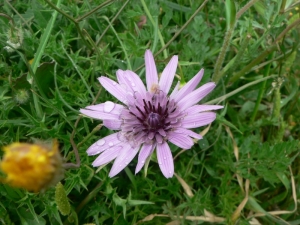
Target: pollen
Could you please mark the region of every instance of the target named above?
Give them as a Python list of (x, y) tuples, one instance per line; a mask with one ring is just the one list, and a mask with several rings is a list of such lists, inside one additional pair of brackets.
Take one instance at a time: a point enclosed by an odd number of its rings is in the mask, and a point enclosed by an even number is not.
[(62, 178), (61, 177), (62, 173), (62, 167), (61, 158), (58, 151), (58, 144), (56, 140), (54, 140), (52, 148), (51, 148), (38, 144), (14, 143), (3, 148), (4, 154), (3, 159), (0, 165), (1, 170), (7, 175), (1, 182), (6, 183), (13, 187), (22, 188), (31, 191), (38, 192), (46, 188), (55, 182), (58, 182), (58, 177)]
[(152, 84), (150, 91), (152, 93), (156, 93), (157, 94), (160, 90), (160, 88), (158, 84)]

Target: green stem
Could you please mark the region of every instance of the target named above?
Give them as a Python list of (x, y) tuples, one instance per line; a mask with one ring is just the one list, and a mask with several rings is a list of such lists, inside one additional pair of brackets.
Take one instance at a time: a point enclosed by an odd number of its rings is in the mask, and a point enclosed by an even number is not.
[(234, 95), (249, 87), (266, 80), (269, 79), (274, 78), (279, 76), (276, 75), (272, 75), (267, 77), (266, 77), (256, 80), (245, 85), (241, 87), (236, 89), (233, 91), (218, 98), (217, 98), (205, 103), (206, 104), (217, 104)]
[(277, 47), (276, 45), (272, 45), (272, 46), (268, 48), (257, 57), (253, 60), (246, 66), (240, 71), (234, 74), (233, 75), (229, 82), (229, 83), (233, 83), (248, 72), (256, 65), (261, 61), (265, 59), (265, 57), (269, 55), (271, 53), (277, 49)]
[[(152, 23), (153, 27), (157, 26), (147, 6), (144, 0), (141, 0), (141, 2), (144, 8), (145, 12), (147, 15), (151, 23)], [(166, 46), (165, 45), (165, 42), (164, 41), (161, 33), (159, 29), (157, 29), (159, 37), (162, 47)], [(165, 60), (167, 57), (168, 59), (167, 51), (165, 50), (163, 52)]]
[(300, 19), (298, 19), (295, 21), (283, 30), (277, 38), (276, 37), (275, 43), (276, 43), (282, 39), (286, 34), (288, 32), (293, 28), (298, 25), (300, 24)]
[(272, 117), (278, 119), (279, 122), (280, 116), (281, 105), (280, 102), (281, 100), (280, 85), (278, 85), (280, 86), (275, 88), (274, 99), (274, 103)]
[(3, 17), (9, 20), (12, 26), (14, 26), (14, 22), (12, 18), (12, 17), (9, 16), (3, 13), (0, 13), (0, 17)]
[(100, 17), (107, 21), (110, 27), (118, 40), (124, 52), (128, 67), (129, 70), (132, 70), (132, 67), (128, 56), (127, 51), (123, 43), (119, 37), (116, 31), (113, 26), (109, 20), (109, 19), (105, 16)]
[(49, 0), (45, 0), (49, 6), (58, 12), (66, 17), (73, 22), (76, 23), (76, 20), (71, 16), (70, 16), (62, 10), (60, 9), (56, 6), (50, 1)]
[(248, 45), (251, 38), (251, 35), (247, 33), (242, 41), (241, 46), (238, 52), (234, 58), (233, 60), (232, 60), (222, 69), (221, 74), (222, 76), (227, 71), (229, 70), (228, 74), (232, 74), (232, 72), (236, 69), (240, 62)]
[(99, 182), (101, 183), (98, 183), (96, 187), (90, 192), (89, 193), (77, 207), (76, 210), (77, 215), (81, 210), (91, 199), (95, 197), (95, 196), (99, 191), (103, 184), (103, 182)]
[(212, 80), (216, 83), (218, 83), (220, 79), (221, 79), (223, 75), (221, 72), (222, 65), (225, 58), (226, 52), (228, 48), (232, 35), (232, 34), (234, 30), (234, 25), (229, 28), (229, 29), (226, 33), (225, 37), (221, 50), (217, 59), (216, 64), (214, 71), (214, 73), (212, 77)]
[(81, 29), (76, 19), (75, 19), (71, 16), (66, 13), (62, 10), (57, 7), (51, 2), (49, 0), (45, 0), (49, 6), (67, 18), (74, 23), (77, 30), (82, 40), (86, 45), (88, 47), (90, 46), (87, 44)]
[(178, 36), (192, 21), (197, 14), (202, 10), (208, 1), (209, 0), (205, 0), (200, 6), (193, 14), (185, 24), (181, 27), (167, 43), (167, 44), (160, 49), (154, 56), (156, 57), (158, 55), (168, 47)]
[(282, 0), (281, 9), (280, 7), (280, 12), (282, 15), (285, 11), (286, 0)]
[(71, 62), (74, 68), (77, 72), (86, 88), (90, 95), (93, 100), (95, 97), (92, 91), (91, 90), (90, 86), (88, 85), (84, 77), (80, 71), (77, 65), (72, 58), (67, 52), (65, 48), (64, 47), (63, 43), (61, 41), (61, 46), (64, 52), (68, 58)]
[[(185, 24), (177, 31), (174, 35), (160, 50), (154, 54), (154, 58), (155, 57), (157, 56), (167, 48), (179, 35), (192, 21), (197, 14), (202, 10), (208, 1), (209, 0), (205, 0), (201, 5), (193, 14)], [(134, 71), (137, 71), (144, 67), (145, 64), (143, 64)]]
[(115, 1), (113, 0), (106, 0), (108, 1), (104, 2), (92, 10), (80, 17), (76, 19), (76, 21), (77, 23), (81, 21), (95, 12), (101, 8), (112, 3), (113, 2)]
[[(115, 23), (114, 22), (118, 17), (119, 15), (123, 10), (129, 2), (131, 0), (127, 0), (122, 6), (115, 16), (113, 18), (111, 21), (111, 23)], [(97, 39), (96, 46), (98, 46), (103, 37), (106, 33), (110, 27), (109, 24), (102, 33), (98, 40)]]
[[(250, 123), (251, 125), (254, 121), (258, 111), (259, 106), (263, 97), (265, 92), (265, 88), (266, 86), (267, 80), (266, 80), (262, 82), (261, 85), (257, 99), (252, 115), (250, 119)], [(264, 72), (264, 77), (268, 77), (270, 72), (271, 63), (269, 63), (266, 68)], [(270, 54), (268, 59), (271, 60), (272, 60), (274, 56), (274, 52), (271, 54)]]
[(239, 19), (243, 13), (247, 11), (256, 1), (259, 1), (257, 0), (252, 0), (250, 1), (242, 8), (238, 11), (236, 15), (236, 19)]

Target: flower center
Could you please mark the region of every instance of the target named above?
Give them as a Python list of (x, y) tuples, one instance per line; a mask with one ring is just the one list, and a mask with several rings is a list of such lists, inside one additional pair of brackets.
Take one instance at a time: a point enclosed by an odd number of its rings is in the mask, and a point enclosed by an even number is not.
[(119, 138), (123, 141), (127, 141), (134, 146), (139, 145), (143, 143), (152, 144), (156, 142), (161, 143), (166, 140), (167, 140), (169, 131), (176, 128), (181, 126), (179, 118), (181, 118), (182, 114), (180, 110), (177, 106), (174, 100), (168, 98), (168, 97), (164, 92), (160, 91), (156, 91), (155, 93), (148, 92), (143, 96), (137, 92), (133, 93), (135, 94), (126, 96), (128, 101), (127, 108), (122, 110), (122, 112), (120, 116), (123, 121)]
[(159, 126), (160, 122), (160, 118), (161, 116), (159, 114), (151, 112), (148, 116), (148, 120), (147, 121), (151, 128), (157, 128)]

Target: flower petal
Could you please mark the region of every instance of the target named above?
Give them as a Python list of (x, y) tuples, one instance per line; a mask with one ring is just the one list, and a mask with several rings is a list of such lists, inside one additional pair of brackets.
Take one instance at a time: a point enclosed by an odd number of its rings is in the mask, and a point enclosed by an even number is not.
[(117, 120), (119, 119), (119, 115), (107, 113), (96, 111), (88, 110), (84, 109), (80, 109), (80, 112), (85, 115), (95, 119), (106, 120)]
[(106, 77), (100, 76), (98, 79), (102, 86), (115, 97), (120, 101), (126, 104), (126, 100), (125, 95), (126, 97), (126, 91), (121, 86), (121, 85), (114, 81)]
[(95, 155), (100, 153), (109, 148), (113, 148), (111, 147), (116, 146), (121, 142), (118, 138), (119, 132), (118, 132), (105, 137), (99, 140), (92, 145), (88, 148), (87, 153), (89, 155)]
[(216, 118), (216, 113), (212, 112), (204, 112), (202, 113), (194, 114), (186, 116), (182, 121), (182, 126), (180, 127), (187, 128), (194, 128), (204, 126), (209, 124), (215, 120)]
[(116, 74), (118, 82), (121, 86), (124, 85), (127, 87), (125, 88), (130, 90), (131, 87), (129, 86), (127, 86), (127, 84), (124, 74), (126, 72), (120, 69), (119, 68), (116, 72)]
[(139, 153), (138, 159), (138, 163), (136, 167), (135, 174), (136, 174), (141, 170), (145, 163), (147, 158), (150, 156), (153, 151), (155, 147), (155, 145), (150, 145), (144, 144), (141, 149)]
[(193, 140), (188, 135), (180, 133), (172, 132), (171, 131), (168, 135), (168, 140), (179, 147), (185, 149), (190, 149), (194, 144)]
[(128, 85), (130, 85), (130, 86), (134, 92), (137, 92), (143, 95), (144, 97), (146, 94), (146, 89), (142, 81), (139, 76), (135, 73), (129, 70), (126, 70), (124, 74), (125, 78), (127, 81)]
[(109, 177), (113, 177), (116, 175), (128, 165), (132, 160), (138, 152), (140, 146), (133, 148), (128, 144), (122, 147), (124, 148), (118, 153), (120, 153), (119, 155), (114, 162), (109, 174)]
[(197, 139), (201, 139), (204, 138), (200, 135), (188, 129), (182, 128), (178, 128), (173, 131), (173, 132), (187, 135), (193, 138)]
[(172, 57), (172, 58), (167, 65), (163, 71), (160, 78), (159, 83), (160, 91), (161, 89), (164, 93), (168, 94), (169, 91), (173, 81), (177, 68), (178, 60), (178, 56), (176, 55)]
[(196, 105), (192, 106), (185, 110), (185, 111), (188, 115), (195, 114), (201, 112), (207, 111), (216, 110), (224, 108), (224, 106), (218, 105)]
[(174, 99), (176, 102), (181, 100), (184, 97), (193, 91), (197, 86), (201, 80), (203, 76), (204, 72), (204, 69), (201, 69), (188, 83), (184, 85), (174, 97)]
[(164, 142), (161, 144), (157, 144), (157, 155), (159, 166), (163, 174), (166, 178), (170, 178), (173, 176), (174, 172), (174, 164), (172, 154), (168, 144), (166, 143), (168, 142)]
[(103, 125), (109, 129), (114, 130), (119, 130), (121, 129), (122, 121), (120, 120), (104, 120), (103, 123)]
[(92, 110), (95, 111), (103, 112), (118, 115), (120, 115), (123, 109), (125, 109), (125, 107), (124, 106), (110, 101), (106, 101), (105, 103), (101, 103), (101, 104), (87, 106), (86, 109)]
[(153, 55), (151, 51), (150, 50), (146, 50), (145, 55), (145, 59), (146, 75), (146, 79), (147, 87), (148, 91), (151, 91), (151, 86), (152, 88), (153, 84), (158, 84), (158, 78), (157, 71)]
[(170, 96), (170, 99), (173, 99), (177, 94), (179, 90), (179, 88), (180, 82), (178, 81), (172, 92)]
[(120, 146), (115, 146), (114, 148), (108, 149), (98, 156), (94, 162), (91, 164), (95, 167), (98, 167), (107, 163), (113, 160), (117, 157), (118, 157), (119, 153), (122, 149), (124, 147)]
[(187, 95), (180, 100), (177, 104), (181, 109), (182, 110), (184, 110), (191, 106), (196, 104), (215, 88), (215, 86), (216, 86), (214, 82), (210, 82), (210, 83), (205, 84), (199, 88), (192, 92)]

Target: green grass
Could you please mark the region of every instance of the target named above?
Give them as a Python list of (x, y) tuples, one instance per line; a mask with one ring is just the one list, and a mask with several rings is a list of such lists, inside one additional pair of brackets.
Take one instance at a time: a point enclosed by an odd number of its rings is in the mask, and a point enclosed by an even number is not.
[[(299, 43), (300, 3), (294, 0), (229, 1), (162, 0), (120, 1), (85, 0), (79, 1), (5, 0), (0, 2), (0, 147), (17, 141), (31, 143), (37, 140), (46, 141), (58, 138), (61, 154), (68, 165), (64, 178), (58, 188), (52, 187), (42, 193), (35, 194), (0, 183), (0, 224), (167, 224), (172, 221), (178, 221), (171, 224), (211, 224), (215, 215), (217, 224), (248, 224), (256, 219), (261, 224), (300, 224), (297, 205), (300, 194), (299, 183), (299, 171), (300, 97), (299, 93), (300, 71)], [(97, 140), (111, 133), (107, 128), (99, 126), (102, 122), (81, 117), (78, 110), (90, 104), (116, 100), (101, 87), (97, 79), (100, 75), (116, 79), (116, 69), (129, 69), (135, 71), (145, 82), (144, 54), (146, 49), (152, 49), (160, 73), (172, 55), (179, 55), (178, 77), (183, 84), (189, 80), (203, 67), (206, 72), (200, 84), (213, 80), (218, 86), (202, 103), (217, 103), (225, 106), (202, 140), (198, 141), (193, 148), (180, 154), (175, 160), (175, 171), (179, 178), (166, 179), (161, 173), (155, 157), (150, 162), (146, 178), (143, 170), (134, 176), (136, 158), (119, 174), (113, 178), (107, 177), (112, 163), (98, 171), (90, 165), (95, 158), (87, 156), (86, 149)], [(22, 30), (23, 40), (20, 47), (10, 52), (6, 50), (9, 29), (17, 36)], [(59, 210), (62, 205), (68, 205), (66, 201), (70, 203), (70, 211)], [(182, 150), (172, 145), (173, 157)], [(77, 149), (81, 162), (79, 167), (74, 153)], [(62, 195), (63, 203), (54, 196), (56, 191)], [(147, 18), (146, 23), (139, 23), (142, 16)], [(204, 131), (205, 127), (195, 131)]]

